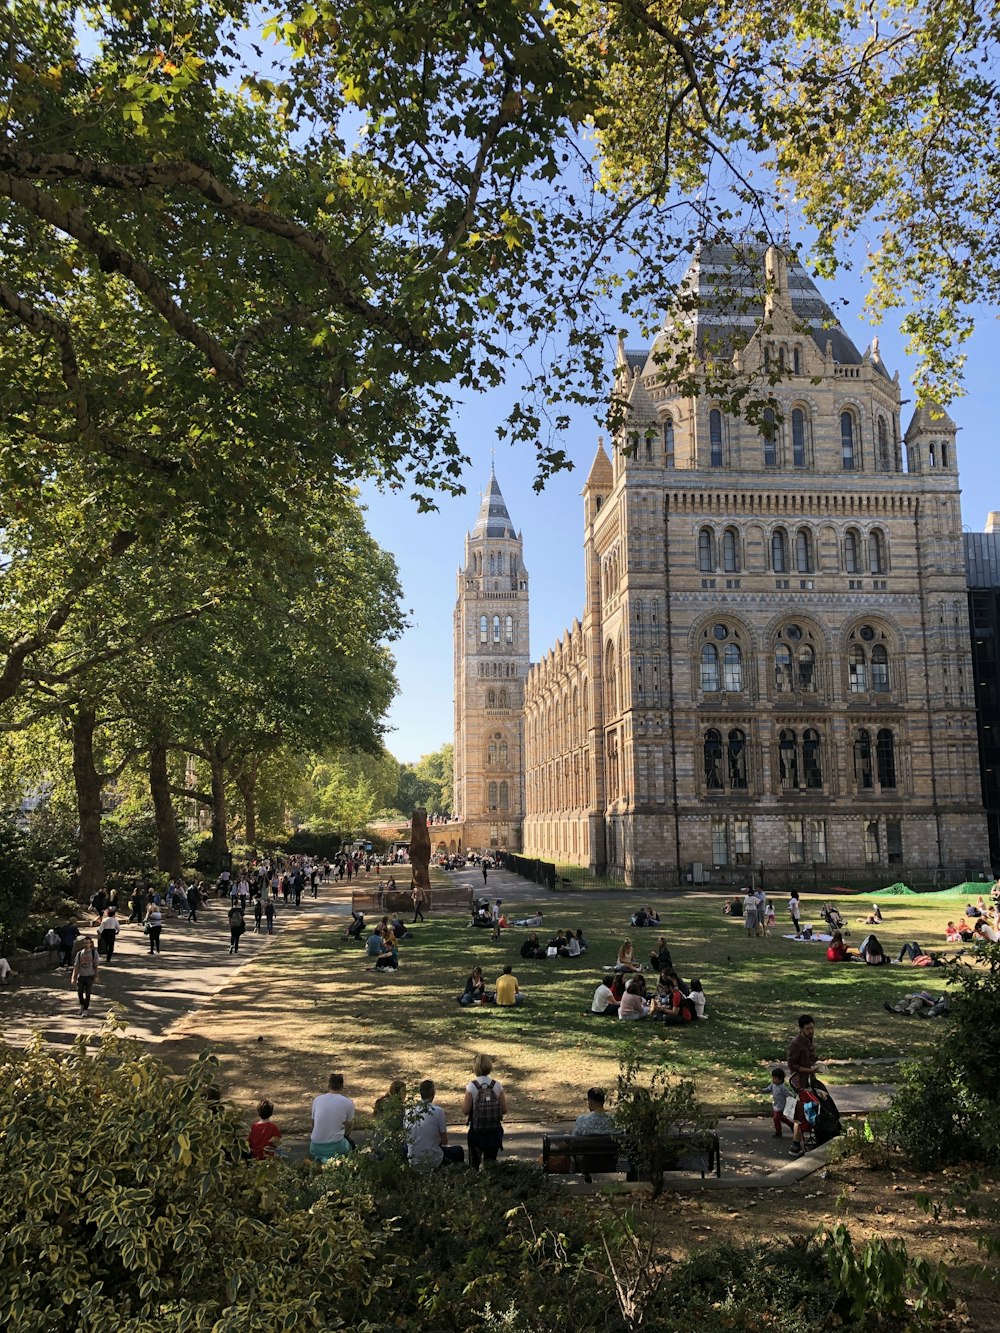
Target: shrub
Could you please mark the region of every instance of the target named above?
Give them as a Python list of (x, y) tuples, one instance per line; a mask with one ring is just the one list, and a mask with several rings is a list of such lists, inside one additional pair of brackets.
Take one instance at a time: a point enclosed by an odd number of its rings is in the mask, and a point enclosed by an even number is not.
[(697, 1097), (693, 1082), (681, 1079), (675, 1080), (665, 1062), (657, 1063), (648, 1079), (644, 1078), (637, 1047), (632, 1042), (621, 1055), (614, 1116), (615, 1123), (625, 1136), (631, 1163), (640, 1174), (652, 1182), (654, 1199), (662, 1192), (664, 1172), (674, 1167), (678, 1159), (677, 1145), (670, 1140), (677, 1134), (699, 1134), (714, 1127), (715, 1120), (708, 1116)]

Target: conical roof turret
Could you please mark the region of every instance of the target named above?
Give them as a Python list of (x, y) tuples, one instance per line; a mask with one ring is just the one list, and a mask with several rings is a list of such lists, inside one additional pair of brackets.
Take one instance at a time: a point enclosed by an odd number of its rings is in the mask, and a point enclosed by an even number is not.
[(507, 507), (496, 479), (495, 472), (492, 467), (488, 486), (483, 495), (481, 506), (472, 534), (475, 538), (516, 538), (517, 535), (513, 527)]

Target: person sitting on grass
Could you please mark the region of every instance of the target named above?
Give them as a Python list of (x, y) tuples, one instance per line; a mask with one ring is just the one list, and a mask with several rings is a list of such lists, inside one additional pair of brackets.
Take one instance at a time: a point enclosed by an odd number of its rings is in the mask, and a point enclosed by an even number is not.
[(396, 911), (389, 922), (389, 926), (397, 940), (397, 941), (405, 938), (414, 938), (414, 932), (410, 931)]
[(359, 940), (365, 925), (365, 917), (363, 912), (352, 909), (352, 922), (345, 932), (343, 937), (345, 940), (350, 939)]
[(520, 951), (521, 958), (526, 960), (531, 959), (538, 959), (546, 957), (546, 951), (544, 946), (541, 946), (536, 932), (531, 932), (527, 940), (523, 941)]
[(380, 934), (376, 938), (380, 939), (381, 949), (375, 960), (374, 970), (382, 972), (398, 969), (398, 945), (394, 935), (389, 927), (383, 927)]
[(616, 970), (626, 972), (641, 972), (641, 966), (636, 959), (633, 945), (630, 939), (626, 937), (618, 952)]
[(948, 921), (946, 926), (945, 935), (946, 942), (952, 943), (963, 942), (969, 942), (972, 938), (972, 932), (965, 929), (964, 924), (958, 925), (952, 921)]
[(584, 937), (582, 929), (578, 928), (575, 933), (575, 938), (580, 947), (580, 954), (587, 952), (587, 943)]
[(612, 993), (615, 1001), (620, 1003), (624, 993), (627, 982), (627, 975), (621, 972), (616, 971), (613, 975), (613, 980), (611, 984)]
[(509, 1007), (518, 1006), (523, 1003), (523, 996), (519, 989), (517, 978), (512, 974), (512, 968), (509, 964), (504, 967), (502, 975), (497, 978), (495, 1002), (499, 1007)]
[(826, 957), (829, 962), (840, 962), (848, 960), (848, 951), (841, 931), (835, 930), (832, 935), (831, 940), (826, 952)]
[(890, 961), (886, 955), (882, 946), (874, 934), (870, 934), (861, 943), (859, 947), (859, 956), (867, 965), (876, 966), (886, 964)]
[(670, 1025), (682, 1025), (692, 1022), (694, 1018), (695, 1008), (689, 998), (683, 994), (679, 977), (674, 972), (667, 976), (671, 986), (669, 1000), (657, 1001), (655, 1015), (658, 1020)]
[(593, 1014), (616, 1016), (619, 1011), (619, 1002), (614, 996), (613, 986), (614, 980), (613, 975), (609, 974), (604, 977), (594, 993), (591, 1009)]
[(658, 940), (656, 949), (650, 956), (650, 968), (658, 974), (672, 967), (672, 957), (665, 937), (661, 935)]
[(618, 1017), (620, 1021), (633, 1021), (647, 1018), (651, 1010), (642, 995), (642, 990), (637, 980), (632, 980), (628, 984), (621, 1000), (618, 1011)]
[(995, 944), (1000, 942), (1000, 932), (985, 919), (981, 918), (975, 922), (974, 931), (974, 939), (977, 941), (986, 942)]
[(365, 950), (367, 958), (373, 962), (383, 953), (383, 943), (380, 928), (375, 927), (366, 942)]
[(278, 1148), (278, 1142), (282, 1136), (282, 1131), (271, 1119), (274, 1110), (273, 1105), (269, 1100), (265, 1099), (258, 1104), (257, 1111), (258, 1119), (252, 1126), (248, 1135), (249, 1152), (254, 1160), (266, 1160), (274, 1156)]
[(864, 918), (858, 919), (861, 924), (871, 925), (882, 924), (883, 919), (879, 904), (873, 904), (871, 913)]
[(465, 984), (465, 989), (460, 998), (460, 1002), (464, 1007), (483, 1002), (486, 994), (485, 981), (480, 967), (475, 966)]
[(567, 951), (566, 956), (573, 958), (580, 957), (582, 951), (580, 943), (575, 934), (570, 930), (566, 930), (566, 947)]
[(707, 999), (704, 993), (700, 979), (693, 977), (687, 999), (694, 1005), (696, 1019), (701, 1020), (706, 1018), (706, 1011)]
[(555, 935), (550, 939), (547, 949), (548, 956), (553, 956), (552, 950), (555, 950), (555, 955), (561, 957), (569, 957), (567, 938), (565, 933), (561, 930), (557, 930)]

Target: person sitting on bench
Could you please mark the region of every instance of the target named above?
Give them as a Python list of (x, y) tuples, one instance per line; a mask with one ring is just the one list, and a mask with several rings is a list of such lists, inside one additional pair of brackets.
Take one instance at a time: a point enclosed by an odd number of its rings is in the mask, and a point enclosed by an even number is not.
[(611, 1134), (616, 1133), (616, 1127), (611, 1116), (605, 1112), (605, 1091), (598, 1087), (591, 1087), (587, 1092), (588, 1111), (577, 1118), (572, 1132), (574, 1136), (584, 1135)]

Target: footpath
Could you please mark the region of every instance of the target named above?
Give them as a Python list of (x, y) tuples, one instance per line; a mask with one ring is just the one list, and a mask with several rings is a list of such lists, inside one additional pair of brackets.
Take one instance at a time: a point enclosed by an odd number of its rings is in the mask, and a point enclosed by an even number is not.
[[(351, 888), (345, 880), (319, 885), (319, 898), (305, 897), (300, 908), (279, 904), (274, 935), (252, 933), (252, 916), (237, 955), (229, 955), (228, 902), (220, 897), (198, 911), (198, 923), (188, 923), (185, 916), (165, 918), (160, 955), (151, 955), (140, 925), (123, 925), (111, 964), (102, 964), (88, 1015), (81, 1017), (69, 968), (34, 973), (0, 989), (0, 1040), (22, 1046), (37, 1032), (51, 1045), (69, 1045), (80, 1033), (97, 1034), (111, 1005), (121, 1008), (127, 1034), (151, 1046), (184, 1034), (185, 1020), (219, 994), (270, 948), (280, 948), (282, 933), (348, 920)], [(797, 1160), (790, 1157), (790, 1137), (773, 1138), (770, 1114), (723, 1115), (717, 1126), (722, 1152), (722, 1177), (667, 1176), (667, 1190), (771, 1188), (791, 1185), (825, 1165), (827, 1150), (819, 1149)], [(506, 871), (489, 871), (484, 887), (481, 869), (450, 872), (449, 881), (480, 895), (546, 910), (547, 891)], [(504, 1157), (539, 1161), (543, 1134), (570, 1132), (573, 1121), (546, 1124), (512, 1119), (506, 1126)], [(842, 1115), (863, 1115), (884, 1101), (892, 1086), (884, 1084), (832, 1085)], [(288, 1145), (293, 1156), (305, 1156), (305, 1141)], [(464, 1143), (462, 1126), (452, 1126), (452, 1141)], [(573, 1189), (589, 1189), (580, 1178), (572, 1177)], [(574, 896), (560, 894), (560, 910)], [(367, 889), (374, 881), (368, 876), (359, 883)], [(88, 924), (81, 915), (77, 925), (85, 932)]]

